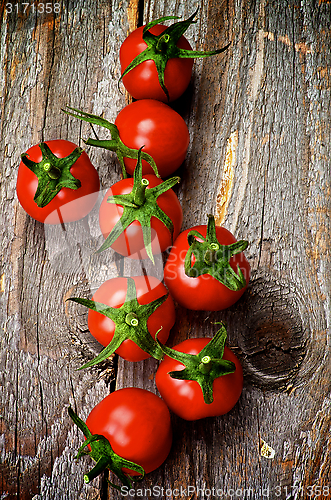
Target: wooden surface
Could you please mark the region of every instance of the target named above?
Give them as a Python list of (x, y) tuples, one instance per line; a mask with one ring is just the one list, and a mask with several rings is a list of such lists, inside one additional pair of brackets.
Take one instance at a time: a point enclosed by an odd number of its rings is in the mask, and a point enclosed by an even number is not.
[[(331, 355), (330, 351), (331, 263), (331, 177), (330, 170), (331, 128), (331, 3), (323, 0), (256, 0), (201, 2), (197, 23), (188, 30), (188, 38), (196, 48), (216, 48), (232, 41), (229, 51), (215, 58), (195, 61), (191, 85), (181, 100), (173, 105), (189, 126), (191, 141), (186, 160), (178, 172), (183, 181), (176, 189), (184, 210), (183, 229), (206, 222), (206, 214), (213, 211), (219, 224), (223, 224), (239, 238), (251, 242), (246, 253), (252, 268), (252, 282), (242, 299), (229, 310), (216, 313), (187, 311), (177, 306), (177, 320), (169, 341), (172, 345), (185, 338), (214, 335), (217, 321), (224, 320), (228, 323), (228, 341), (242, 361), (245, 373), (244, 393), (234, 409), (223, 417), (188, 423), (173, 416), (174, 444), (166, 463), (144, 480), (137, 488), (159, 488), (160, 496), (137, 491), (136, 498), (161, 498), (178, 499), (176, 488), (184, 487), (178, 498), (207, 498), (210, 492), (217, 498), (309, 498), (321, 488), (319, 498), (331, 498)], [(64, 303), (66, 298), (79, 293), (88, 296), (108, 277), (142, 272), (139, 266), (120, 259), (111, 251), (96, 257), (94, 251), (101, 242), (96, 209), (82, 222), (66, 225), (65, 230), (44, 226), (27, 216), (17, 201), (15, 186), (20, 154), (39, 141), (62, 138), (77, 142), (91, 134), (90, 127), (66, 116), (59, 110), (67, 104), (100, 115), (112, 121), (129, 100), (117, 90), (119, 44), (138, 23), (174, 13), (188, 18), (197, 6), (197, 2), (119, 0), (62, 0), (59, 13), (38, 14), (30, 9), (10, 12), (1, 3), (1, 202), (2, 230), (0, 392), (0, 498), (27, 500), (101, 500), (123, 498), (120, 494), (108, 489), (105, 476), (84, 486), (83, 475), (90, 460), (73, 460), (83, 437), (66, 415), (69, 402), (84, 419), (94, 405), (116, 387), (135, 385), (156, 392), (153, 376), (158, 364), (155, 360), (134, 364), (115, 359), (86, 372), (74, 371), (101, 349), (87, 330), (86, 309)], [(120, 178), (120, 168), (113, 153), (89, 148), (88, 153), (98, 170), (103, 190)], [(273, 460), (260, 455), (263, 440), (276, 451)], [(162, 278), (162, 258), (151, 271)]]

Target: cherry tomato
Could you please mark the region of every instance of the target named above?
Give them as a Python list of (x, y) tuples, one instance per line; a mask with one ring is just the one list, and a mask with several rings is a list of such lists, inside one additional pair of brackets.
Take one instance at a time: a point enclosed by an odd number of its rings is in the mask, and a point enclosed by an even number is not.
[[(159, 337), (162, 343), (166, 342), (168, 338), (170, 330), (174, 324), (175, 320), (175, 309), (170, 294), (165, 301), (150, 315), (147, 321), (147, 329), (154, 339), (157, 332), (160, 330)], [(114, 308), (119, 308), (125, 303), (127, 291), (128, 279), (123, 277), (118, 277), (106, 281), (100, 286), (93, 296), (93, 300)], [(156, 278), (152, 276), (137, 276), (132, 278), (135, 283), (137, 300), (139, 305), (146, 305), (167, 294), (167, 290), (163, 284)], [(88, 315), (88, 326), (91, 333), (102, 345), (107, 346), (113, 338), (116, 326), (113, 320), (99, 312), (90, 309)], [(121, 345), (115, 352), (123, 358), (129, 361), (138, 361), (149, 358), (149, 354), (146, 353), (131, 340), (129, 339), (123, 341)], [(140, 323), (139, 313), (139, 308), (135, 312)]]
[[(237, 271), (238, 264), (246, 281), (246, 286), (236, 291), (230, 289), (212, 276), (208, 274), (204, 274), (196, 277), (190, 277), (185, 274), (185, 259), (189, 246), (187, 238), (189, 232), (193, 230), (199, 232), (202, 236), (206, 237), (207, 231), (207, 225), (200, 225), (186, 230), (180, 234), (174, 243), (167, 260), (164, 270), (164, 281), (172, 296), (179, 304), (187, 309), (213, 311), (225, 309), (234, 304), (242, 295), (246, 289), (250, 276), (250, 266), (246, 258), (242, 252), (231, 257), (229, 262), (233, 270)], [(236, 242), (234, 236), (224, 227), (216, 226), (216, 234), (218, 242), (222, 245), (229, 245)]]
[[(224, 350), (223, 359), (230, 361), (235, 364), (235, 372), (215, 378), (213, 385), (213, 395), (214, 399), (212, 403), (206, 404), (204, 400), (202, 390), (197, 381), (193, 380), (181, 380), (173, 378), (169, 375), (169, 372), (183, 370), (186, 366), (166, 355), (164, 359), (160, 364), (155, 376), (155, 381), (161, 396), (171, 411), (186, 420), (195, 420), (211, 416), (217, 416), (222, 415), (230, 411), (239, 399), (243, 386), (243, 374), (241, 364), (237, 358), (229, 348), (225, 345)], [(210, 338), (194, 338), (183, 341), (172, 349), (182, 352), (195, 355), (201, 352), (204, 347), (213, 339)]]
[[(160, 85), (156, 66), (154, 60), (147, 60), (140, 64), (123, 77), (123, 83), (128, 92), (136, 99), (154, 99), (168, 103), (168, 99)], [(164, 73), (164, 82), (169, 94), (169, 102), (175, 100), (181, 96), (188, 86), (191, 78), (193, 63), (193, 58), (172, 58), (167, 61)], [(124, 71), (135, 57), (146, 49), (147, 45), (142, 37), (144, 25), (133, 31), (125, 40), (121, 46), (120, 53), (121, 72), (125, 72)], [(185, 37), (182, 35), (177, 42), (177, 46), (183, 49), (192, 50), (191, 46)], [(168, 27), (161, 24), (157, 24), (148, 30), (154, 35), (159, 35)]]
[[(107, 200), (109, 196), (120, 195), (130, 193), (132, 190), (134, 182), (133, 178), (126, 178), (114, 184), (107, 192), (101, 204), (99, 212), (99, 224), (104, 237), (107, 237), (115, 225), (120, 219), (123, 213), (123, 207), (119, 204), (109, 203)], [(138, 221), (134, 221), (128, 227), (115, 241), (111, 246), (119, 254), (133, 258), (146, 259), (147, 255), (145, 247), (141, 225)], [(157, 197), (157, 204), (173, 222), (173, 239), (175, 239), (179, 233), (183, 218), (182, 209), (176, 194), (170, 189)], [(156, 216), (151, 216), (152, 242), (152, 252), (154, 255), (164, 252), (172, 243), (171, 234), (164, 224)], [(161, 184), (162, 180), (153, 175), (145, 175), (144, 178), (148, 180), (149, 184), (146, 191)]]
[[(164, 402), (158, 396), (144, 389), (128, 387), (113, 392), (101, 401), (91, 412), (85, 422), (92, 434), (100, 434), (107, 438), (116, 454), (141, 466), (147, 474), (159, 467), (166, 459), (170, 451), (172, 443), (172, 433), (169, 410)], [(131, 475), (135, 475), (135, 471), (129, 471)]]
[[(130, 104), (121, 110), (116, 119), (115, 124), (118, 128), (121, 141), (129, 148), (138, 149), (142, 147), (144, 152), (149, 154), (154, 160), (157, 166), (158, 172), (161, 178), (167, 177), (180, 167), (184, 160), (189, 143), (189, 133), (186, 123), (180, 115), (166, 104), (152, 99), (144, 99)], [(137, 159), (124, 158), (125, 166), (128, 174), (132, 175), (137, 163)], [(143, 159), (143, 174), (148, 173), (154, 173), (152, 167)]]
[[(19, 166), (16, 189), (18, 198), (21, 205), (28, 214), (36, 220), (49, 224), (56, 224), (69, 222), (78, 220), (84, 217), (91, 211), (97, 200), (99, 189), (99, 177), (96, 170), (90, 161), (86, 153), (83, 152), (70, 169), (70, 173), (80, 181), (81, 185), (78, 189), (62, 188), (50, 202), (45, 207), (39, 207), (34, 200), (38, 185), (38, 177), (21, 161)], [(71, 154), (77, 146), (71, 142), (66, 140), (52, 140), (45, 142), (57, 158), (63, 158)], [(37, 163), (42, 160), (42, 153), (38, 144), (28, 149), (26, 153), (29, 159)]]

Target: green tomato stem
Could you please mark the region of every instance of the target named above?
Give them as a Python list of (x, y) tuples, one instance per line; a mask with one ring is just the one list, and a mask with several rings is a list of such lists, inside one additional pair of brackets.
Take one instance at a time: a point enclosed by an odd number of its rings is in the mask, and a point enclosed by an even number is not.
[(124, 304), (120, 307), (110, 307), (105, 304), (91, 300), (82, 298), (74, 297), (67, 299), (85, 306), (111, 319), (115, 324), (115, 331), (112, 339), (108, 345), (100, 353), (97, 357), (83, 365), (80, 369), (88, 368), (97, 364), (112, 355), (124, 341), (129, 339), (144, 351), (156, 359), (162, 359), (163, 353), (158, 344), (149, 331), (148, 326), (148, 319), (157, 309), (168, 298), (167, 294), (146, 304), (139, 304), (137, 297), (137, 293), (135, 283), (132, 278), (127, 278), (127, 292)]
[(169, 16), (163, 17), (149, 23), (144, 27), (142, 37), (147, 46), (145, 50), (137, 55), (126, 68), (120, 78), (119, 83), (123, 77), (140, 64), (148, 60), (153, 60), (157, 70), (159, 83), (169, 101), (169, 93), (164, 81), (164, 74), (167, 63), (169, 59), (178, 58), (194, 58), (207, 57), (219, 54), (224, 51), (229, 47), (230, 43), (223, 48), (211, 51), (201, 51), (181, 49), (177, 45), (178, 41), (192, 23), (197, 23), (194, 19), (197, 13), (198, 8), (188, 19), (174, 23), (165, 29), (165, 31), (158, 35), (154, 35), (149, 31), (155, 25), (169, 19), (178, 19), (178, 16)]
[(84, 475), (84, 481), (87, 485), (89, 483), (99, 475), (107, 468), (109, 467), (109, 456), (101, 456), (94, 466), (88, 473)]
[[(105, 149), (115, 152), (116, 154), (122, 169), (123, 178), (128, 178), (123, 158), (138, 159), (139, 153), (139, 149), (130, 148), (124, 144), (120, 138), (119, 130), (116, 125), (99, 116), (84, 112), (78, 109), (67, 106), (68, 109), (62, 109), (63, 112), (70, 116), (72, 116), (86, 122), (100, 126), (109, 130), (111, 136), (111, 140), (103, 140), (88, 138), (85, 142), (86, 144)], [(155, 161), (147, 152), (141, 152), (141, 158), (145, 160), (152, 168), (156, 176), (160, 177)]]
[[(96, 464), (88, 473), (83, 476), (85, 483), (89, 483), (106, 469), (107, 469), (117, 476), (121, 483), (129, 488), (132, 488), (132, 481), (136, 480), (123, 472), (123, 467), (134, 471), (140, 474), (140, 478), (144, 477), (145, 471), (141, 466), (118, 455), (114, 452), (109, 441), (102, 435), (92, 434), (87, 426), (69, 406), (68, 411), (69, 415), (73, 421), (83, 433), (86, 439), (80, 448), (76, 457), (78, 459), (86, 455), (90, 456)], [(120, 491), (120, 486), (110, 483), (114, 487)], [(90, 451), (85, 451), (85, 447), (90, 446)]]
[(138, 315), (133, 312), (131, 312), (127, 314), (125, 318), (125, 322), (130, 326), (138, 326), (139, 322)]
[(22, 163), (38, 177), (38, 184), (37, 189), (34, 195), (34, 200), (38, 207), (43, 208), (59, 193), (62, 188), (67, 188), (75, 190), (81, 187), (81, 182), (71, 174), (70, 169), (82, 154), (83, 150), (77, 147), (72, 153), (65, 157), (59, 158), (54, 154), (46, 143), (40, 143), (39, 146), (43, 159), (39, 162), (35, 162), (30, 159), (26, 153), (21, 155)]
[(168, 45), (170, 40), (170, 35), (166, 33), (162, 34), (164, 35), (161, 35), (157, 42), (155, 49), (158, 52), (167, 54), (166, 53), (168, 49)]
[(133, 197), (133, 201), (137, 206), (141, 206), (145, 203), (146, 199), (145, 191), (149, 184), (149, 183), (148, 179), (143, 178), (140, 182), (136, 184), (134, 193)]
[(216, 251), (210, 248), (205, 252), (204, 258), (204, 262), (208, 265), (215, 263), (217, 259), (217, 255)]
[[(230, 264), (230, 258), (246, 249), (248, 245), (247, 241), (241, 240), (229, 245), (223, 245), (218, 241), (216, 233), (215, 219), (212, 215), (208, 215), (208, 221), (206, 238), (197, 231), (193, 229), (188, 233), (187, 238), (189, 248), (186, 254), (184, 264), (185, 274), (190, 277), (195, 278), (202, 275), (208, 274), (212, 276), (229, 289), (237, 292), (246, 286), (246, 281), (239, 266), (237, 268), (237, 273), (233, 270)], [(192, 265), (192, 256), (194, 256), (194, 262)]]
[(198, 365), (198, 369), (199, 369), (201, 373), (205, 374), (209, 373), (212, 367), (212, 361), (210, 356), (206, 355), (201, 360), (200, 364)]
[(45, 162), (43, 166), (44, 171), (48, 174), (49, 178), (55, 180), (60, 178), (61, 174), (61, 170), (56, 167), (49, 162)]
[(173, 349), (163, 345), (157, 340), (164, 354), (184, 365), (184, 369), (172, 371), (168, 373), (170, 377), (179, 380), (194, 380), (199, 384), (206, 404), (213, 403), (213, 383), (215, 379), (235, 372), (236, 367), (234, 363), (223, 358), (225, 342), (227, 334), (224, 324), (221, 328), (217, 333), (199, 353), (195, 355)]
[(159, 219), (169, 231), (172, 238), (174, 228), (173, 223), (169, 216), (160, 208), (157, 202), (158, 197), (173, 187), (180, 179), (176, 177), (171, 178), (147, 190), (148, 182), (142, 175), (142, 153), (141, 148), (138, 151), (138, 161), (133, 174), (133, 186), (131, 192), (123, 195), (119, 195), (109, 196), (107, 202), (123, 206), (123, 214), (107, 237), (105, 241), (98, 251), (99, 253), (111, 246), (118, 237), (133, 221), (138, 221), (143, 229), (143, 237), (147, 255), (154, 264), (154, 259), (152, 249), (152, 236), (151, 221), (152, 217)]

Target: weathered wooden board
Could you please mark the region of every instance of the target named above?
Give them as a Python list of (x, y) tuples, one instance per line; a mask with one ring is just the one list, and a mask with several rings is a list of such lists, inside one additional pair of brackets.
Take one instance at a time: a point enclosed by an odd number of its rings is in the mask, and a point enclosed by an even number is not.
[[(236, 407), (224, 417), (188, 423), (173, 416), (174, 445), (166, 463), (137, 486), (136, 497), (160, 498), (175, 499), (179, 487), (180, 498), (207, 498), (209, 492), (216, 498), (309, 498), (321, 488), (320, 498), (331, 498), (331, 445), (330, 354), (331, 244), (330, 240), (331, 186), (330, 162), (331, 134), (331, 3), (322, 1), (201, 1), (197, 23), (187, 33), (195, 48), (218, 48), (231, 39), (231, 49), (216, 58), (195, 61), (191, 85), (181, 100), (173, 105), (189, 125), (191, 141), (187, 157), (179, 172), (183, 182), (176, 189), (184, 210), (183, 229), (205, 222), (209, 212), (237, 236), (250, 241), (247, 253), (253, 271), (249, 289), (239, 303), (223, 313), (193, 312), (177, 306), (177, 320), (170, 339), (171, 345), (189, 337), (214, 335), (217, 321), (227, 321), (229, 342), (242, 361), (245, 372), (245, 389)], [(74, 457), (83, 436), (70, 423), (66, 408), (70, 402), (84, 419), (94, 405), (115, 387), (112, 361), (86, 373), (74, 371), (101, 348), (88, 333), (85, 310), (64, 300), (77, 293), (90, 295), (107, 277), (140, 273), (139, 265), (120, 259), (111, 251), (96, 257), (94, 253), (100, 242), (96, 209), (81, 223), (66, 225), (65, 231), (35, 222), (20, 208), (14, 191), (20, 153), (41, 140), (65, 137), (77, 143), (91, 133), (90, 127), (64, 115), (60, 109), (67, 104), (104, 116), (112, 122), (129, 98), (117, 91), (119, 45), (140, 18), (146, 21), (173, 13), (187, 18), (199, 4), (194, 1), (131, 1), (60, 2), (60, 11), (45, 15), (29, 9), (1, 6), (1, 198), (2, 218), (1, 323), (0, 491), (3, 498), (66, 499), (124, 498), (108, 488), (104, 477), (84, 486), (82, 475), (89, 461), (75, 462)], [(158, 363), (154, 360), (134, 364), (117, 360), (116, 387), (135, 385), (155, 392), (154, 375)], [(119, 179), (120, 169), (112, 153), (91, 149), (87, 151), (99, 171), (102, 190)], [(276, 451), (273, 460), (260, 455), (263, 440)], [(161, 259), (151, 271), (162, 277)]]
[[(95, 263), (93, 253), (99, 243), (96, 231), (96, 211), (81, 224), (68, 224), (64, 231), (42, 225), (28, 217), (19, 205), (15, 193), (16, 174), (21, 153), (34, 144), (46, 139), (65, 138), (77, 143), (89, 134), (89, 128), (68, 118), (61, 110), (67, 104), (105, 115), (109, 120), (114, 120), (118, 112), (125, 104), (125, 96), (116, 91), (119, 67), (117, 50), (134, 21), (131, 4), (103, 1), (69, 1), (53, 4), (53, 12), (47, 15), (36, 13), (42, 2), (35, 2), (24, 12), (25, 5), (19, 3), (17, 14), (15, 4), (2, 3), (1, 62), (2, 101), (1, 106), (2, 223), (2, 272), (1, 397), (1, 498), (31, 499), (38, 492), (41, 498), (95, 499), (104, 496), (101, 479), (86, 487), (81, 479), (86, 466), (73, 460), (82, 439), (81, 433), (74, 429), (66, 411), (70, 402), (84, 419), (93, 406), (109, 392), (113, 374), (111, 364), (105, 365), (106, 371), (76, 372), (86, 355), (92, 357), (99, 348), (86, 329), (85, 315), (79, 315), (63, 302), (67, 297), (80, 290), (86, 291), (117, 272), (113, 253)], [(118, 179), (120, 171), (111, 154), (91, 151), (90, 157), (99, 171), (102, 189)], [(56, 5), (60, 5), (60, 13), (55, 12)]]

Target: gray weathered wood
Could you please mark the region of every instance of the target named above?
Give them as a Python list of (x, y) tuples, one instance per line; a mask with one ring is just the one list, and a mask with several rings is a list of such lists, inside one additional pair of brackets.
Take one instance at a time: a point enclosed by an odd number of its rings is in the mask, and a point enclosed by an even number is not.
[[(211, 336), (217, 331), (216, 321), (227, 321), (229, 342), (243, 363), (245, 374), (244, 393), (235, 408), (223, 417), (188, 423), (173, 416), (174, 444), (166, 463), (140, 483), (137, 488), (164, 488), (174, 500), (176, 488), (184, 487), (182, 498), (206, 498), (197, 488), (220, 489), (215, 498), (229, 498), (231, 489), (244, 499), (273, 498), (309, 498), (313, 484), (323, 488), (320, 498), (330, 498), (331, 463), (330, 450), (331, 404), (330, 400), (331, 178), (330, 170), (331, 118), (330, 76), (331, 66), (331, 4), (323, 1), (219, 1), (200, 4), (198, 20), (186, 33), (192, 45), (200, 49), (223, 46), (231, 38), (231, 48), (220, 56), (196, 61), (190, 88), (175, 106), (189, 125), (191, 141), (185, 162), (178, 172), (183, 181), (176, 189), (184, 210), (183, 229), (206, 222), (206, 214), (213, 211), (219, 224), (223, 224), (239, 238), (250, 240), (247, 254), (253, 271), (248, 291), (236, 305), (224, 312), (192, 312), (177, 306), (177, 319), (169, 341), (171, 346), (188, 337)], [(2, 217), (1, 324), (0, 491), (3, 498), (68, 499), (124, 498), (107, 487), (104, 477), (84, 486), (82, 475), (91, 462), (73, 460), (83, 436), (70, 423), (66, 409), (70, 402), (84, 419), (95, 404), (113, 389), (114, 370), (111, 360), (88, 373), (74, 370), (101, 349), (87, 330), (86, 310), (64, 300), (78, 293), (88, 296), (108, 277), (141, 272), (139, 264), (120, 259), (111, 251), (97, 256), (93, 253), (102, 239), (97, 226), (97, 206), (84, 222), (65, 225), (66, 231), (35, 222), (24, 213), (14, 193), (20, 153), (41, 140), (65, 137), (77, 143), (91, 134), (90, 127), (64, 115), (60, 109), (67, 104), (104, 116), (111, 121), (129, 100), (117, 91), (119, 45), (138, 22), (138, 2), (96, 1), (62, 2), (59, 15), (15, 14), (1, 8), (1, 111)], [(135, 385), (155, 392), (154, 375), (158, 363), (154, 360), (134, 364), (118, 359), (116, 387)], [(194, 1), (150, 1), (143, 8), (144, 22), (169, 14), (190, 15), (199, 4)], [(99, 170), (102, 191), (120, 178), (120, 169), (112, 153), (90, 148), (87, 152)], [(261, 455), (262, 439), (276, 451), (272, 460)], [(162, 260), (150, 271), (162, 278)], [(142, 498), (158, 498), (145, 491)]]
[[(330, 271), (330, 108), (330, 5), (303, 1), (299, 5), (289, 2), (220, 2), (201, 7), (202, 21), (195, 28), (195, 43), (220, 46), (226, 43), (228, 33), (232, 40), (231, 49), (222, 57), (196, 62), (192, 86), (181, 109), (190, 127), (191, 147), (182, 170), (181, 198), (184, 210), (184, 228), (207, 221), (204, 215), (211, 211), (216, 215), (219, 224), (223, 224), (237, 236), (251, 241), (247, 252), (253, 271), (250, 287), (240, 302), (229, 310), (221, 313), (196, 313), (177, 308), (178, 318), (171, 337), (173, 344), (184, 338), (214, 334), (217, 327), (212, 323), (223, 320), (228, 324), (229, 343), (233, 346), (244, 365), (246, 377), (242, 398), (230, 414), (218, 419), (189, 423), (175, 419), (175, 444), (164, 469), (150, 476), (149, 487), (156, 483), (172, 490), (180, 485), (198, 488), (219, 488), (227, 499), (231, 488), (241, 498), (261, 498), (269, 489), (270, 497), (307, 498), (314, 484), (324, 488), (324, 495), (329, 498), (330, 472), (329, 434), (331, 409), (329, 397)], [(120, 360), (118, 384), (138, 384), (152, 390), (152, 385), (146, 374), (154, 369), (150, 360), (141, 368)], [(150, 2), (145, 12), (146, 19), (155, 18), (167, 12), (181, 12), (182, 4)], [(275, 458), (271, 461), (261, 455), (262, 439), (275, 450)], [(193, 9), (193, 3), (185, 2), (186, 14)], [(208, 28), (205, 38), (201, 35), (202, 28)]]
[[(116, 80), (119, 74), (117, 48), (128, 32), (133, 15), (126, 4), (105, 1), (91, 2), (59, 2), (61, 12), (45, 15), (34, 13), (31, 7), (23, 14), (23, 4), (19, 4), (20, 13), (9, 12), (9, 5), (2, 7), (1, 44), (1, 123), (2, 205), (2, 275), (1, 396), (1, 475), (0, 486), (2, 498), (30, 499), (39, 492), (41, 499), (70, 498), (102, 498), (102, 478), (86, 487), (82, 479), (87, 464), (75, 462), (74, 457), (82, 440), (82, 434), (74, 429), (67, 413), (68, 404), (72, 404), (82, 418), (86, 418), (91, 408), (107, 394), (114, 375), (111, 363), (105, 363), (105, 371), (75, 372), (87, 357), (92, 357), (100, 349), (87, 330), (85, 314), (79, 314), (64, 300), (78, 291), (87, 292), (117, 272), (113, 253), (96, 261), (94, 252), (98, 244), (97, 209), (81, 223), (66, 224), (65, 229), (44, 226), (28, 217), (18, 203), (15, 192), (16, 175), (21, 153), (35, 143), (56, 138), (69, 139), (78, 144), (91, 133), (88, 127), (60, 112), (66, 104), (95, 113), (103, 113), (107, 119), (114, 120), (120, 108), (125, 105), (125, 96), (118, 92)], [(99, 171), (102, 190), (118, 179), (120, 170), (111, 153), (89, 151), (91, 159)]]

